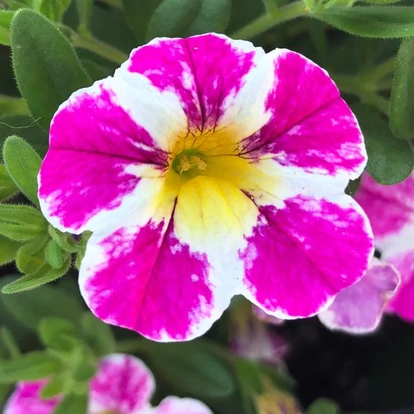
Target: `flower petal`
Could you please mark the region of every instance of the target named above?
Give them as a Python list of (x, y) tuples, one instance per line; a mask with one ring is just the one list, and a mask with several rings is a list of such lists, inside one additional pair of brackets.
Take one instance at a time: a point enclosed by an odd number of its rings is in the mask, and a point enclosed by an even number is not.
[(154, 414), (213, 414), (211, 410), (203, 403), (197, 400), (186, 398), (168, 397), (161, 401), (160, 405), (154, 410)]
[(411, 248), (414, 235), (414, 174), (410, 175), (407, 179), (397, 184), (388, 186), (378, 184), (366, 173), (362, 176), (360, 188), (354, 197), (364, 210), (370, 220), (374, 232), (376, 245), (381, 251), (383, 258), (391, 257), (403, 251)]
[(88, 413), (115, 412), (121, 414), (129, 414), (149, 407), (150, 399), (155, 389), (155, 384), (153, 375), (146, 365), (139, 359), (133, 356), (120, 354), (112, 354), (101, 360), (97, 374), (91, 381)]
[(310, 60), (295, 52), (277, 49), (268, 55), (273, 61), (275, 77), (274, 85), (266, 100), (266, 109), (272, 112), (272, 118), (261, 130), (244, 140), (243, 144), (244, 148), (243, 153), (253, 158), (257, 158), (271, 154), (278, 163), (284, 166), (294, 166), (311, 173), (350, 178), (357, 178), (362, 172), (366, 162), (366, 153), (361, 132), (355, 117), (347, 105), (339, 96), (339, 91), (326, 72)]
[(400, 282), (398, 273), (392, 265), (373, 259), (369, 268), (361, 280), (349, 287), (339, 292), (334, 301), (326, 310), (318, 314), (320, 321), (328, 328), (332, 330), (339, 330), (354, 334), (374, 332), (380, 324), (385, 307), (398, 287)]
[(331, 196), (324, 198), (299, 196), (284, 200), (284, 207), (264, 206), (260, 208), (259, 224), (254, 229), (252, 236), (248, 237), (248, 247), (240, 252), (240, 257), (244, 260), (246, 272), (243, 282), (245, 290), (243, 294), (266, 312), (274, 316), (284, 319), (307, 317), (315, 314), (330, 303), (338, 292), (357, 281), (365, 271), (373, 251), (372, 236), (368, 221), (359, 206), (349, 197), (344, 195)]
[(4, 409), (4, 414), (51, 414), (62, 398), (58, 397), (46, 400), (41, 399), (39, 393), (47, 381), (42, 379), (41, 381), (29, 382), (19, 382), (11, 396), (9, 398)]
[(257, 208), (243, 193), (230, 183), (205, 177), (196, 177), (181, 187), (172, 220), (170, 219), (174, 206), (171, 201), (170, 212), (163, 210), (163, 221), (138, 223), (140, 216), (128, 218), (132, 221), (113, 232), (94, 234), (89, 241), (80, 272), (80, 283), (81, 291), (88, 305), (97, 316), (106, 322), (136, 330), (145, 336), (158, 341), (188, 340), (203, 334), (228, 306), (243, 272), (242, 263), (237, 254), (238, 249), (246, 244), (242, 234), (251, 230), (257, 216)]
[(387, 259), (400, 273), (401, 279), (401, 284), (396, 293), (393, 297), (388, 305), (387, 310), (391, 312), (395, 313), (403, 319), (414, 323), (414, 250), (410, 250)]
[[(132, 91), (125, 82), (108, 78), (88, 88), (77, 91), (59, 109), (52, 122), (50, 133), (50, 149), (43, 163), (39, 176), (39, 197), (43, 213), (55, 227), (77, 233), (98, 228), (109, 221), (113, 210), (118, 208), (136, 190), (141, 177), (160, 177), (168, 162), (166, 153), (160, 149), (157, 140), (158, 135), (175, 134), (180, 126), (180, 116), (174, 106), (168, 106), (168, 100), (163, 100), (162, 110), (157, 105), (160, 101), (154, 93), (161, 94), (149, 85), (142, 86), (140, 95), (138, 88)], [(140, 120), (137, 116), (136, 112), (140, 112)], [(142, 81), (148, 82), (143, 76)]]
[(132, 51), (130, 58), (114, 75), (130, 82), (139, 74), (145, 75), (160, 91), (176, 94), (188, 118), (188, 131), (200, 131), (219, 130), (236, 124), (236, 129), (232, 128), (232, 133), (235, 139), (241, 139), (255, 132), (267, 122), (270, 115), (265, 109), (265, 98), (272, 87), (274, 75), (271, 69), (270, 61), (266, 60), (264, 51), (249, 42), (231, 39), (223, 35), (211, 33), (184, 39), (157, 38), (147, 44)]

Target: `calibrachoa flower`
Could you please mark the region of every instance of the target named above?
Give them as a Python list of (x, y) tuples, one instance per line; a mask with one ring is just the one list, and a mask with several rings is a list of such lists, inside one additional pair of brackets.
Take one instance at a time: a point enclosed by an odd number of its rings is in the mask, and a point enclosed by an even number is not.
[(315, 314), (332, 300), (338, 292), (357, 281), (365, 270), (372, 252), (372, 238), (368, 221), (359, 206), (343, 192), (348, 180), (362, 174), (366, 159), (362, 136), (356, 120), (326, 72), (300, 54), (282, 48), (267, 53), (248, 42), (232, 40), (222, 35), (208, 34), (185, 39), (156, 39), (132, 52), (129, 59), (110, 77), (76, 92), (60, 107), (51, 124), (49, 149), (39, 175), (39, 196), (43, 213), (57, 229), (78, 234), (86, 230), (92, 231), (80, 272), (80, 289), (87, 303), (95, 314), (106, 322), (136, 330), (146, 337), (161, 341), (186, 340), (202, 335), (227, 307), (233, 294), (242, 294), (269, 314), (282, 318), (306, 317)]
[(368, 174), (364, 174), (361, 181), (361, 186), (355, 197), (364, 209), (370, 219), (374, 233), (376, 246), (382, 254), (381, 258), (394, 266), (399, 271), (401, 278), (401, 285), (389, 303), (387, 310), (397, 314), (402, 318), (414, 322), (414, 172), (401, 183), (389, 186), (381, 185), (375, 182)]
[(339, 330), (355, 334), (372, 332), (377, 329), (381, 321), (384, 311), (398, 287), (400, 282), (399, 275), (395, 268), (391, 265), (373, 258), (369, 268), (361, 280), (349, 287), (341, 291), (335, 298), (334, 302), (325, 310), (318, 314), (320, 321), (331, 330)]
[[(97, 374), (91, 381), (88, 408), (88, 414), (212, 414), (211, 410), (201, 402), (196, 400), (173, 397), (166, 397), (157, 408), (150, 405), (150, 400), (155, 388), (154, 378), (149, 370), (143, 362), (137, 358), (132, 356), (119, 354), (113, 354), (106, 357), (101, 361)], [(61, 396), (48, 400), (42, 400), (39, 394), (42, 387), (46, 384), (46, 380), (18, 383), (17, 387), (7, 403), (3, 414), (51, 414), (61, 400)]]

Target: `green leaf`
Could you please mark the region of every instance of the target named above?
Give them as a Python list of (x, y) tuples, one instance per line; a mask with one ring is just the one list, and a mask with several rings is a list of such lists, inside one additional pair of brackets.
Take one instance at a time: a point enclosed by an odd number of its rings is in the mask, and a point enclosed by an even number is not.
[(81, 59), (82, 64), (85, 69), (92, 80), (95, 81), (105, 78), (110, 75), (110, 70), (107, 70), (109, 69), (103, 67), (95, 62), (89, 59)]
[(82, 345), (80, 345), (74, 349), (70, 357), (71, 362), (70, 363), (71, 375), (75, 383), (79, 383), (86, 382), (90, 379), (96, 374), (97, 368), (97, 360), (95, 356), (87, 349)]
[(33, 274), (39, 271), (41, 267), (45, 266), (45, 259), (43, 251), (48, 239), (48, 234), (44, 234), (37, 237), (25, 245), (21, 246), (17, 253), (16, 258), (16, 265), (19, 271), (25, 274)]
[(42, 157), (45, 155), (48, 148), (48, 135), (45, 130), (38, 125), (36, 121), (29, 116), (17, 116), (0, 117), (0, 146), (3, 147), (6, 138), (12, 135), (19, 135), (35, 149)]
[(11, 360), (3, 361), (0, 365), (0, 382), (7, 382), (5, 383), (20, 381), (32, 381), (42, 379), (57, 373), (61, 370), (61, 362), (56, 357), (44, 352), (34, 352), (22, 355)]
[(13, 335), (9, 328), (5, 326), (2, 326), (0, 330), (0, 344), (2, 344), (7, 351), (9, 355), (10, 358), (15, 358), (19, 356), (20, 355), (20, 351), (17, 343), (13, 336)]
[(196, 18), (201, 9), (202, 0), (164, 0), (154, 12), (149, 22), (145, 39), (150, 40), (156, 37), (184, 37), (188, 27)]
[(3, 155), (5, 168), (17, 186), (24, 195), (36, 205), (39, 205), (37, 193), (38, 187), (37, 178), (41, 163), (41, 159), (31, 146), (21, 138), (17, 136), (12, 136), (7, 138), (3, 147)]
[(115, 352), (116, 348), (116, 343), (113, 335), (110, 326), (104, 323), (93, 315), (88, 312), (83, 315), (81, 320), (81, 324), (83, 335), (87, 344), (94, 350), (97, 355), (106, 355)]
[(17, 115), (22, 115), (24, 116), (29, 115), (29, 110), (25, 101), (21, 98), (12, 96), (4, 95), (0, 95), (0, 113), (2, 117)]
[(199, 11), (190, 25), (186, 33), (187, 36), (212, 32), (221, 33), (225, 30), (229, 22), (231, 9), (231, 0), (202, 0), (201, 6)]
[(24, 241), (31, 240), (43, 233), (44, 233), (47, 228), (47, 224), (40, 211), (30, 206), (22, 205), (0, 204), (0, 234), (16, 241)]
[(340, 410), (339, 406), (335, 403), (329, 400), (325, 399), (318, 399), (310, 406), (306, 412), (306, 414), (340, 414)]
[(145, 42), (147, 30), (150, 19), (154, 12), (157, 8), (164, 0), (122, 0), (122, 3), (125, 14), (125, 17), (136, 37), (139, 42), (141, 43)]
[(71, 379), (67, 372), (63, 372), (52, 376), (45, 386), (41, 389), (40, 394), (41, 399), (49, 399), (57, 396), (64, 393), (69, 387)]
[(59, 105), (69, 97), (72, 92), (91, 84), (91, 80), (81, 65), (71, 45), (61, 32), (49, 21), (41, 15), (31, 10), (23, 9), (17, 12), (12, 22), (11, 28), (12, 38), (12, 52), (13, 64), (19, 89), (35, 118), (40, 118), (39, 122), (47, 131), (52, 117)]
[(38, 327), (41, 340), (46, 346), (54, 348), (57, 350), (69, 352), (74, 348), (79, 341), (75, 335), (75, 328), (73, 324), (66, 319), (55, 317), (46, 317), (41, 320)]
[(70, 260), (67, 260), (61, 268), (57, 269), (52, 268), (47, 264), (42, 267), (35, 273), (26, 275), (19, 278), (13, 282), (8, 284), (2, 288), (2, 293), (6, 294), (10, 294), (19, 293), (34, 289), (54, 281), (65, 275), (68, 271), (70, 266)]
[(0, 10), (0, 44), (2, 44), (8, 46), (10, 45), (10, 26), (14, 13), (13, 11)]
[(227, 31), (231, 33), (235, 32), (238, 29), (250, 23), (255, 19), (264, 14), (266, 10), (265, 9), (264, 2), (260, 1), (233, 0), (232, 1), (232, 8), (230, 20)]
[(55, 240), (51, 239), (47, 244), (44, 252), (46, 260), (51, 266), (51, 267), (55, 269), (59, 269), (69, 260), (69, 256), (67, 252), (63, 250)]
[(340, 7), (318, 12), (312, 15), (339, 29), (354, 35), (377, 38), (397, 38), (414, 36), (414, 7), (386, 6), (372, 6), (370, 7)]
[(17, 252), (19, 249), (21, 245), (21, 243), (11, 240), (8, 238), (1, 236), (0, 237), (0, 265), (3, 265), (12, 262), (16, 257)]
[(91, 15), (92, 15), (93, 0), (76, 0), (76, 4), (79, 20), (80, 31), (89, 31)]
[(407, 38), (402, 41), (397, 57), (391, 94), (390, 107), (390, 125), (395, 135), (400, 138), (407, 139), (414, 138), (414, 52), (414, 38)]
[(66, 395), (59, 405), (54, 409), (53, 414), (83, 413), (87, 413), (88, 399), (87, 395), (68, 394), (70, 395)]
[(260, 395), (263, 391), (262, 375), (259, 366), (253, 361), (248, 360), (240, 358), (235, 361), (234, 367), (241, 383), (248, 389), (255, 393)]
[[(71, 0), (33, 0), (33, 9), (39, 12), (49, 19), (57, 22), (61, 21), (64, 13), (70, 4)], [(85, 2), (87, 0), (81, 0)]]
[(179, 344), (173, 343), (167, 345), (152, 343), (148, 349), (154, 369), (158, 371), (161, 376), (171, 384), (183, 391), (189, 394), (205, 399), (219, 399), (226, 398), (234, 392), (235, 388), (235, 380), (226, 362), (222, 360), (208, 349), (196, 342)]
[(69, 320), (76, 325), (78, 324), (84, 311), (84, 309), (78, 298), (75, 298), (66, 291), (50, 285), (45, 285), (36, 290), (25, 292), (18, 295), (2, 295), (2, 301), (7, 311), (15, 318), (25, 326), (31, 330), (35, 330), (42, 318), (52, 316), (58, 317)]
[(71, 234), (62, 232), (53, 227), (54, 226), (49, 225), (48, 230), (49, 234), (54, 241), (64, 250), (68, 252), (73, 253), (77, 251), (77, 247), (75, 242)]
[(396, 139), (393, 135), (387, 123), (376, 113), (369, 107), (362, 105), (356, 105), (352, 108), (356, 115), (364, 136), (368, 157), (367, 171), (378, 183), (386, 185), (391, 185), (399, 182), (406, 178), (411, 172), (414, 166), (414, 154), (408, 142)]
[(18, 189), (13, 181), (10, 177), (4, 165), (0, 164), (0, 202), (5, 200), (9, 198), (18, 192)]

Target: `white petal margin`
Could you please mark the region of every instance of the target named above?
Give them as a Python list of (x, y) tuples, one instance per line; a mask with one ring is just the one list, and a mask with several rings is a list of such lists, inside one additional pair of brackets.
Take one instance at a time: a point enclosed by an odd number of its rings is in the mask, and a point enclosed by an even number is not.
[(161, 402), (159, 406), (154, 409), (153, 414), (213, 414), (213, 412), (203, 403), (197, 400), (186, 398), (171, 397), (167, 397)]

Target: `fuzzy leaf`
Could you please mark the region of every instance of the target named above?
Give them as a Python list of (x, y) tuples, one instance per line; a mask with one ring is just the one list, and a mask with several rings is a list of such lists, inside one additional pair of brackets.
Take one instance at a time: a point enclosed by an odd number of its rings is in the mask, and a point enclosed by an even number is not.
[(72, 92), (91, 84), (91, 80), (81, 65), (71, 45), (65, 37), (53, 24), (40, 14), (28, 9), (22, 9), (16, 13), (11, 25), (12, 41), (12, 50), (13, 64), (20, 92), (25, 99), (33, 115), (45, 129), (49, 129), (50, 120), (60, 104), (68, 98)]
[(7, 138), (3, 147), (3, 155), (5, 168), (16, 185), (25, 196), (36, 205), (39, 205), (37, 193), (38, 188), (37, 177), (40, 169), (41, 161), (40, 157), (28, 143), (18, 136), (12, 136)]

